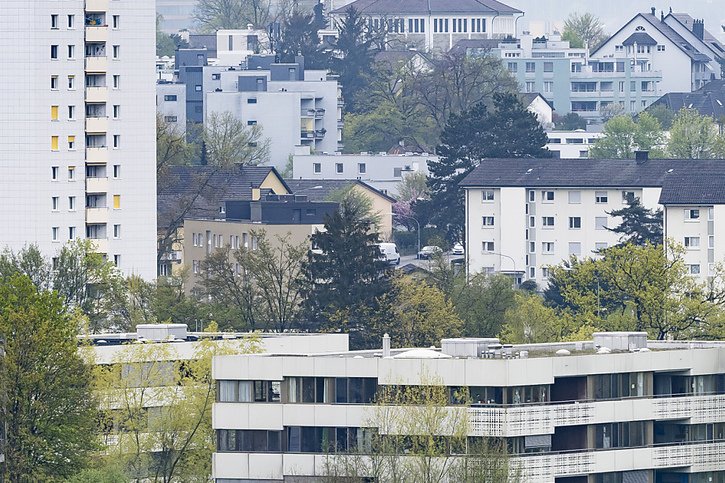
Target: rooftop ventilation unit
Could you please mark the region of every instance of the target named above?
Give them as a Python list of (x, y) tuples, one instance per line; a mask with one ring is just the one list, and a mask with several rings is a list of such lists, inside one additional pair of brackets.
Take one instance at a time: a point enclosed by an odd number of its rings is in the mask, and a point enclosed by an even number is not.
[(500, 350), (502, 347), (498, 338), (451, 338), (449, 339), (442, 339), (441, 344), (442, 353), (455, 357), (468, 358), (477, 358), (484, 357), (494, 348)]
[(607, 348), (613, 351), (633, 351), (647, 348), (647, 332), (598, 332), (593, 334), (593, 340), (595, 347)]

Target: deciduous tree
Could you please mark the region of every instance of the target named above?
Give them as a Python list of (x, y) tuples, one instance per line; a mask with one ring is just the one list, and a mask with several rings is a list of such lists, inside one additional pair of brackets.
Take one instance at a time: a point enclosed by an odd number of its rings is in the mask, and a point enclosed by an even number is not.
[(689, 159), (700, 159), (721, 157), (718, 147), (718, 129), (712, 118), (700, 115), (696, 109), (685, 109), (680, 110), (675, 116), (670, 131), (670, 136), (667, 148), (669, 155), (674, 158)]
[(199, 0), (194, 11), (194, 17), (199, 30), (203, 32), (212, 33), (224, 29), (245, 29), (249, 23), (258, 28), (265, 28), (270, 17), (271, 4), (269, 0)]
[(598, 139), (590, 151), (593, 158), (605, 158), (624, 159), (633, 158), (636, 150), (650, 151), (652, 157), (662, 157), (664, 153), (660, 147), (662, 143), (663, 135), (659, 121), (648, 113), (641, 113), (636, 122), (630, 115), (620, 115), (609, 120), (605, 125), (603, 131), (604, 136)]
[(248, 126), (240, 119), (235, 116), (230, 112), (216, 113), (207, 116), (205, 121), (203, 138), (207, 156), (207, 164), (215, 166), (230, 166), (235, 165), (254, 166), (269, 160), (270, 139), (263, 137), (263, 131), (261, 125)]
[(562, 39), (570, 41), (570, 46), (576, 48), (581, 48), (586, 46), (592, 51), (607, 38), (604, 27), (599, 18), (590, 13), (582, 13), (574, 12), (565, 20), (564, 27), (562, 34)]

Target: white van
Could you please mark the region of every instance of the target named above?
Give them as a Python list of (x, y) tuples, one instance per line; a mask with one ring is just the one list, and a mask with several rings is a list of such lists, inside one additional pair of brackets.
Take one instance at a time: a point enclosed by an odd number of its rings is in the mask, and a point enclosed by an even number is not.
[(382, 259), (393, 265), (400, 265), (400, 255), (398, 251), (395, 243), (379, 243), (378, 246), (380, 250)]

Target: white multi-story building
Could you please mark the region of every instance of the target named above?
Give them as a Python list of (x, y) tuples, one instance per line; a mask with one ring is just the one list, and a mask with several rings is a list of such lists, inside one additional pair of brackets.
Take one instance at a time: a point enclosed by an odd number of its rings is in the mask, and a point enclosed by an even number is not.
[(588, 132), (580, 129), (573, 131), (547, 131), (548, 141), (546, 147), (549, 151), (553, 153), (553, 157), (565, 159), (582, 159), (589, 158), (590, 150), (599, 138), (603, 137), (603, 133), (599, 132)]
[(511, 274), (519, 280), (533, 280), (542, 285), (548, 284), (548, 267), (559, 264), (573, 256), (583, 258), (599, 256), (597, 251), (619, 243), (618, 235), (606, 229), (618, 226), (622, 220), (608, 213), (625, 207), (629, 198), (638, 198), (647, 209), (665, 208), (664, 232), (667, 238), (688, 247), (686, 261), (690, 266), (690, 273), (704, 280), (715, 274), (716, 264), (725, 260), (725, 233), (720, 234), (716, 229), (718, 216), (725, 217), (725, 198), (720, 196), (725, 178), (725, 165), (716, 160), (664, 160), (646, 159), (646, 153), (638, 160), (595, 159), (586, 161), (559, 159), (539, 159), (485, 160), (460, 184), (466, 191), (466, 249), (467, 267), (470, 272), (501, 272)]
[[(443, 339), (441, 349), (384, 349), (323, 355), (304, 354), (281, 356), (223, 356), (213, 359), (213, 376), (219, 386), (213, 412), (213, 426), (217, 432), (217, 449), (213, 462), (213, 476), (217, 483), (244, 481), (305, 481), (328, 474), (330, 458), (353, 458), (353, 464), (363, 461), (356, 454), (366, 454), (371, 436), (385, 427), (380, 404), (373, 402), (381, 390), (434, 384), (449, 387), (448, 415), (466, 411), (468, 444), (488, 438), (504, 438), (511, 454), (510, 467), (521, 469), (516, 481), (543, 483), (675, 482), (680, 483), (721, 482), (725, 476), (722, 452), (725, 448), (725, 344), (718, 342), (678, 342), (646, 341), (646, 333), (596, 333), (593, 340), (567, 343), (502, 346), (497, 339)], [(469, 404), (461, 404), (457, 397), (463, 387), (468, 390)], [(436, 414), (409, 409), (407, 414)]]
[(438, 161), (438, 156), (427, 154), (415, 154), (391, 155), (386, 153), (372, 154), (367, 153), (353, 154), (295, 154), (293, 161), (293, 172), (292, 179), (317, 180), (361, 180), (393, 198), (397, 196), (400, 185), (406, 175), (418, 172), (428, 175), (428, 161)]
[(661, 93), (694, 91), (703, 86), (707, 81), (723, 78), (721, 63), (725, 58), (725, 46), (707, 31), (702, 20), (695, 20), (687, 14), (681, 13), (658, 14), (653, 6), (651, 12), (638, 14), (592, 52), (590, 57), (600, 60), (615, 57), (626, 56), (643, 71), (661, 71), (662, 78), (660, 88)]
[(35, 243), (47, 257), (53, 257), (66, 241), (77, 238), (93, 239), (98, 251), (104, 254), (124, 272), (150, 279), (155, 277), (155, 204), (156, 188), (155, 165), (154, 52), (155, 19), (154, 2), (95, 0), (40, 1), (4, 0), (0, 9), (0, 47), (5, 67), (0, 73), (3, 101), (0, 106), (0, 246), (16, 250)]
[(186, 132), (186, 85), (181, 83), (167, 82), (160, 82), (156, 84), (156, 109), (158, 114), (164, 122), (176, 127), (181, 132)]
[(348, 8), (353, 7), (376, 29), (387, 29), (388, 41), (426, 50), (448, 51), (458, 40), (471, 39), (505, 38), (516, 35), (516, 21), (524, 12), (494, 0), (458, 0), (452, 3), (448, 0), (414, 0), (402, 2), (398, 0), (356, 0), (351, 3), (330, 11), (333, 26), (339, 28)]

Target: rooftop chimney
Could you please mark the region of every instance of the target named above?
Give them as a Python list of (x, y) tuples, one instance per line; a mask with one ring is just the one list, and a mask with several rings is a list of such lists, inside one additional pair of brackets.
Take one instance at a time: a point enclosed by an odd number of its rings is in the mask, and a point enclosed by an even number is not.
[(703, 19), (697, 20), (696, 18), (693, 22), (692, 31), (695, 36), (700, 40), (702, 41), (704, 38), (704, 21)]
[(654, 17), (656, 14), (656, 7), (651, 7), (651, 13)]
[(639, 150), (635, 151), (635, 159), (637, 164), (642, 164), (648, 161), (648, 151), (644, 150)]
[(382, 357), (386, 358), (391, 356), (390, 338), (389, 334), (385, 333), (383, 337)]

